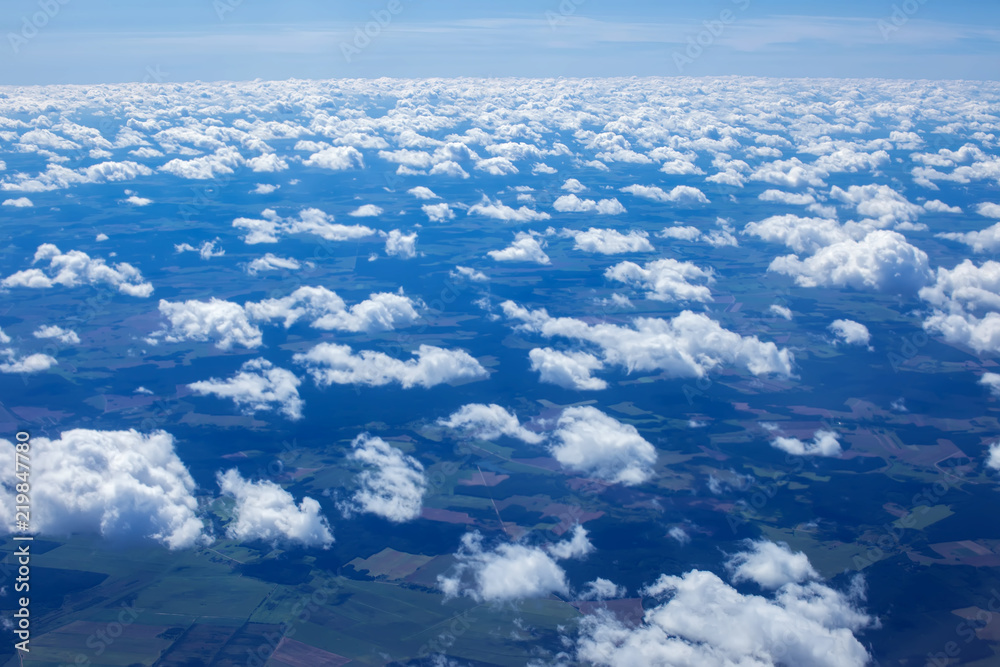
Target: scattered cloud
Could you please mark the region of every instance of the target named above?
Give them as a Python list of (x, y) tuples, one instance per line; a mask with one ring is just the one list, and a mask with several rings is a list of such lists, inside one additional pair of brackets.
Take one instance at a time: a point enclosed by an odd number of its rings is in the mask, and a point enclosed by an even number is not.
[(277, 484), (266, 480), (251, 481), (244, 479), (236, 469), (230, 469), (224, 473), (218, 472), (217, 479), (222, 494), (233, 498), (235, 502), (232, 512), (232, 518), (226, 528), (226, 537), (243, 542), (262, 541), (274, 545), (291, 543), (309, 547), (319, 546), (327, 549), (335, 540), (326, 518), (322, 515), (319, 503), (313, 498), (305, 497), (297, 506), (292, 495)]

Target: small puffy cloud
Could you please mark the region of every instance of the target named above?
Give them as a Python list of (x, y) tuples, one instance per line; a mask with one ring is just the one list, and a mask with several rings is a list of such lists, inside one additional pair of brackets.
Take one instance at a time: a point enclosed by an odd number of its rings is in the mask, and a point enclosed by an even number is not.
[(21, 208), (33, 207), (34, 205), (30, 199), (26, 197), (20, 197), (18, 198), (7, 199), (2, 202), (2, 206)]
[[(172, 549), (189, 548), (205, 541), (204, 526), (197, 516), (198, 502), (194, 496), (195, 482), (175, 451), (173, 437), (162, 430), (145, 435), (136, 431), (103, 431), (75, 429), (63, 432), (58, 439), (34, 437), (31, 475), (32, 529), (43, 535), (66, 535), (83, 532), (96, 533), (111, 539), (153, 539)], [(10, 515), (3, 525), (13, 526), (14, 478), (0, 483), (0, 496), (11, 495), (0, 504)], [(14, 461), (14, 445), (0, 438), (0, 451)]]
[(406, 191), (418, 199), (426, 200), (431, 199), (439, 199), (440, 197), (427, 187), (423, 186), (417, 186)]
[(585, 252), (598, 253), (607, 255), (634, 252), (652, 252), (653, 248), (648, 239), (647, 231), (635, 230), (625, 233), (613, 229), (603, 229), (591, 227), (586, 231), (563, 230), (563, 235), (571, 237), (575, 240), (574, 247)]
[(532, 169), (532, 174), (536, 175), (539, 174), (555, 174), (558, 170), (544, 163), (538, 162), (540, 163), (534, 163)]
[(853, 635), (878, 623), (859, 608), (864, 596), (862, 580), (858, 577), (846, 594), (817, 581), (785, 584), (768, 596), (740, 592), (713, 573), (694, 569), (679, 576), (663, 575), (642, 593), (664, 601), (647, 605), (642, 623), (634, 627), (625, 624), (607, 612), (586, 616), (581, 622), (575, 657), (578, 663), (607, 667), (658, 665), (683, 665), (687, 667), (706, 667), (795, 665), (799, 667), (862, 667), (871, 661), (865, 646)]
[(949, 232), (936, 234), (937, 237), (956, 241), (968, 246), (976, 253), (990, 252), (994, 252), (1000, 249), (1000, 222), (984, 229), (962, 233), (956, 232)]
[(382, 214), (384, 211), (381, 207), (371, 204), (367, 204), (361, 206), (354, 210), (348, 213), (349, 216), (354, 217), (376, 217)]
[(438, 420), (439, 424), (453, 429), (462, 431), (474, 439), (494, 440), (502, 436), (506, 436), (518, 439), (529, 444), (537, 444), (543, 441), (544, 437), (523, 427), (516, 416), (497, 404), (466, 404), (447, 418)]
[(352, 443), (353, 450), (348, 458), (363, 463), (367, 469), (358, 475), (359, 488), (342, 508), (349, 513), (355, 511), (375, 514), (393, 522), (400, 523), (420, 517), (423, 496), (427, 487), (423, 465), (411, 456), (406, 455), (380, 438), (365, 433), (358, 436)]
[(617, 585), (610, 580), (599, 577), (594, 580), (587, 583), (581, 593), (576, 597), (580, 600), (600, 600), (619, 599), (624, 597), (627, 593), (626, 589), (622, 586)]
[(703, 269), (691, 263), (670, 259), (662, 259), (646, 263), (643, 267), (629, 261), (622, 262), (607, 269), (604, 274), (607, 279), (616, 281), (647, 290), (646, 295), (649, 299), (664, 301), (699, 301), (706, 302), (711, 300), (711, 292), (707, 285), (694, 283), (701, 282), (711, 284), (714, 280), (712, 269)]
[(271, 194), (277, 190), (282, 186), (275, 184), (256, 184), (255, 188), (249, 192), (252, 194), (260, 194), (264, 195)]
[(616, 199), (604, 199), (597, 201), (586, 199), (582, 199), (573, 194), (560, 196), (553, 204), (554, 209), (560, 212), (568, 212), (591, 213), (606, 215), (615, 215), (627, 212), (624, 206)]
[(271, 253), (266, 253), (263, 257), (257, 258), (248, 263), (246, 270), (251, 276), (261, 272), (281, 269), (286, 270), (297, 270), (301, 268), (301, 264), (296, 260), (292, 258), (285, 258), (277, 256)]
[(543, 249), (542, 243), (532, 235), (528, 233), (521, 232), (516, 235), (515, 240), (510, 246), (501, 250), (488, 251), (487, 255), (496, 261), (509, 262), (532, 262), (543, 265), (550, 264), (550, 259)]
[(406, 389), (418, 386), (429, 388), (439, 384), (486, 379), (488, 374), (478, 361), (463, 350), (450, 350), (422, 344), (415, 353), (415, 359), (400, 361), (383, 353), (368, 350), (355, 354), (349, 346), (329, 343), (320, 343), (307, 352), (294, 355), (295, 361), (306, 366), (317, 385), (326, 386), (333, 384), (351, 384), (374, 386), (397, 383)]
[[(502, 543), (489, 552), (483, 547), (481, 535), (476, 531), (463, 536), (461, 546), (455, 557), (457, 562), (452, 571), (438, 576), (438, 584), (447, 597), (466, 596), (480, 602), (501, 602), (544, 597), (554, 593), (565, 595), (570, 593), (565, 572), (557, 563), (563, 552), (558, 543), (547, 549), (518, 543)], [(583, 543), (590, 544), (582, 527), (577, 526), (569, 542), (580, 541), (580, 545), (566, 548), (566, 552), (576, 556), (587, 549), (580, 549)]]
[(849, 228), (840, 225), (835, 219), (802, 217), (792, 214), (772, 216), (760, 221), (747, 223), (743, 232), (773, 243), (781, 243), (798, 253), (814, 253), (829, 245), (867, 234), (870, 228), (861, 229), (853, 227)]
[(575, 178), (568, 178), (560, 188), (571, 193), (578, 194), (587, 190), (587, 187), (583, 185), (580, 181)]
[(976, 209), (979, 215), (996, 219), (1000, 219), (1000, 203), (984, 202), (978, 205)]
[(472, 268), (458, 265), (448, 275), (453, 279), (464, 279), (473, 282), (488, 282), (489, 278), (483, 273)]
[(804, 206), (815, 203), (816, 199), (813, 195), (806, 193), (792, 193), (773, 189), (769, 189), (758, 195), (758, 199), (762, 201), (782, 203), (791, 205)]
[(657, 186), (644, 186), (636, 184), (619, 189), (620, 191), (632, 194), (639, 197), (662, 203), (695, 204), (709, 204), (708, 198), (697, 188), (685, 185), (679, 185), (673, 188), (669, 193)]
[(930, 212), (947, 213), (955, 213), (960, 214), (964, 211), (959, 206), (951, 206), (939, 200), (927, 200), (923, 205), (926, 210)]
[(640, 435), (634, 426), (620, 422), (593, 407), (568, 407), (559, 417), (553, 437), (558, 443), (551, 446), (550, 451), (554, 458), (566, 467), (605, 481), (627, 485), (640, 484), (650, 478), (657, 456), (656, 449)]
[(131, 195), (125, 199), (124, 202), (132, 206), (138, 207), (142, 207), (150, 205), (153, 201), (151, 199), (140, 197), (136, 195)]
[(426, 168), (432, 165), (433, 159), (431, 155), (425, 151), (404, 149), (395, 151), (379, 151), (379, 157), (387, 161), (400, 165), (396, 173), (423, 173), (418, 171)]
[(108, 235), (103, 233), (100, 233), (95, 236), (95, 241), (100, 242), (101, 242), (105, 241), (109, 239)]
[(345, 225), (333, 223), (334, 217), (318, 209), (310, 208), (301, 210), (298, 218), (282, 218), (272, 209), (265, 209), (258, 220), (240, 217), (233, 220), (232, 226), (244, 231), (243, 241), (247, 244), (276, 243), (281, 236), (291, 234), (307, 234), (314, 235), (329, 241), (344, 241), (365, 238), (376, 234), (375, 230), (362, 225)]
[(733, 583), (752, 581), (765, 589), (773, 590), (790, 583), (798, 584), (807, 581), (819, 579), (819, 575), (811, 565), (806, 554), (802, 552), (792, 552), (787, 544), (771, 542), (767, 540), (754, 541), (750, 540), (747, 545), (747, 550), (733, 555), (725, 565), (730, 573)]
[(698, 228), (690, 226), (674, 226), (665, 228), (656, 234), (660, 238), (678, 239), (682, 240), (693, 241), (698, 240), (701, 236), (701, 232)]
[(232, 497), (235, 501), (230, 522), (225, 532), (230, 539), (242, 541), (263, 541), (276, 545), (282, 543), (293, 543), (308, 547), (317, 546), (328, 548), (334, 539), (326, 518), (322, 515), (319, 503), (314, 498), (306, 497), (297, 506), (292, 495), (275, 483), (266, 480), (254, 481), (245, 480), (235, 468), (218, 474), (217, 478), (222, 494)]
[(58, 363), (54, 358), (48, 355), (39, 353), (33, 354), (26, 357), (18, 358), (14, 350), (10, 348), (0, 349), (0, 358), (6, 358), (6, 361), (0, 361), (0, 373), (9, 374), (24, 374), (42, 372), (47, 370)]
[(507, 206), (498, 200), (493, 201), (484, 196), (481, 202), (468, 208), (468, 215), (477, 215), (508, 222), (526, 222), (548, 220), (551, 216), (547, 213), (534, 210), (524, 206), (517, 209)]
[(691, 542), (691, 538), (687, 532), (681, 526), (673, 526), (668, 531), (668, 536), (676, 541), (682, 546)]
[(302, 286), (286, 297), (263, 300), (259, 302), (247, 302), (244, 307), (248, 317), (255, 321), (269, 322), (282, 319), (286, 329), (301, 319), (310, 319), (312, 327), (325, 330), (338, 330), (358, 332), (386, 331), (411, 324), (420, 317), (415, 308), (416, 303), (401, 293), (370, 293), (369, 298), (349, 308), (340, 296), (324, 287)]
[(64, 344), (80, 344), (80, 339), (77, 333), (71, 330), (64, 329), (58, 326), (52, 325), (46, 325), (33, 332), (34, 337), (42, 339), (55, 339)]
[(923, 321), (925, 330), (942, 335), (949, 343), (967, 346), (979, 353), (1000, 351), (1000, 303), (1000, 263), (989, 260), (978, 267), (969, 260), (965, 260), (953, 269), (938, 268), (936, 282), (920, 290), (919, 297), (934, 307), (932, 313)]
[(455, 214), (447, 203), (439, 203), (437, 204), (427, 204), (422, 206), (421, 209), (431, 222), (444, 222), (455, 218)]
[(820, 167), (803, 163), (799, 158), (794, 157), (788, 160), (778, 160), (760, 165), (749, 177), (753, 180), (758, 180), (775, 185), (794, 188), (798, 188), (806, 186), (821, 187), (827, 185), (823, 179), (829, 176), (829, 172)]
[(167, 172), (181, 178), (193, 180), (207, 180), (234, 173), (234, 169), (246, 163), (236, 147), (226, 146), (216, 150), (213, 154), (187, 160), (176, 158), (159, 167), (159, 171)]
[(776, 304), (772, 304), (769, 308), (769, 312), (779, 317), (781, 317), (787, 320), (791, 320), (793, 318), (793, 314), (791, 310), (787, 307)]
[(581, 525), (575, 525), (569, 539), (558, 542), (548, 544), (545, 548), (548, 553), (554, 557), (561, 560), (573, 558), (574, 559), (580, 559), (596, 550), (587, 537), (588, 533)]
[(447, 160), (436, 164), (430, 170), (429, 174), (433, 176), (437, 175), (444, 176), (448, 176), (456, 178), (468, 179), (471, 176), (463, 169), (461, 165), (453, 160)]
[(212, 241), (205, 241), (197, 248), (187, 243), (178, 244), (174, 244), (175, 252), (179, 253), (190, 252), (197, 252), (202, 259), (207, 260), (216, 257), (223, 256), (225, 253), (224, 249), (216, 249), (215, 244), (219, 239)]
[(736, 365), (756, 375), (775, 374), (791, 377), (794, 358), (788, 349), (779, 349), (774, 343), (761, 341), (755, 336), (743, 336), (727, 330), (706, 315), (685, 310), (670, 320), (654, 318), (635, 318), (630, 327), (604, 323), (589, 324), (574, 318), (549, 316), (545, 309), (529, 310), (507, 300), (500, 305), (506, 317), (519, 323), (518, 328), (547, 337), (560, 337), (589, 343), (600, 348), (601, 360), (607, 365), (620, 365), (628, 371), (660, 370), (670, 377), (701, 377), (724, 364)]
[(56, 285), (71, 287), (87, 284), (92, 285), (109, 285), (126, 295), (143, 298), (151, 295), (154, 287), (144, 280), (139, 270), (127, 263), (121, 263), (110, 266), (102, 259), (93, 259), (83, 251), (70, 251), (64, 254), (55, 245), (46, 243), (39, 246), (34, 256), (33, 264), (48, 261), (48, 266), (44, 270), (36, 268), (24, 270), (7, 277), (0, 284), (5, 287), (50, 288)]
[(243, 307), (234, 303), (212, 297), (208, 302), (193, 300), (182, 302), (171, 302), (164, 300), (159, 301), (159, 310), (162, 316), (167, 319), (167, 328), (153, 334), (149, 340), (153, 341), (161, 339), (173, 343), (190, 340), (202, 342), (212, 340), (219, 349), (227, 350), (236, 345), (247, 348), (256, 348), (262, 344), (262, 333), (259, 328), (251, 324)]
[(796, 456), (813, 456), (836, 457), (841, 455), (841, 447), (835, 432), (827, 430), (818, 430), (811, 441), (805, 441), (795, 438), (781, 436), (776, 438), (771, 442), (771, 446)]
[(251, 168), (253, 172), (262, 173), (273, 173), (286, 170), (288, 169), (288, 163), (283, 159), (274, 153), (267, 153), (247, 160), (246, 164)]
[(517, 168), (509, 158), (499, 156), (491, 158), (479, 160), (475, 165), (475, 169), (484, 171), (493, 176), (499, 176), (510, 175), (519, 173)]
[(5, 333), (1, 328), (0, 330), (0, 344), (7, 344), (11, 342), (11, 340), (10, 336)]
[(398, 257), (402, 259), (411, 259), (417, 255), (416, 247), (417, 233), (415, 232), (405, 235), (398, 228), (390, 231), (386, 237), (385, 247), (385, 251), (388, 256)]
[(310, 166), (337, 171), (347, 170), (356, 167), (365, 167), (362, 153), (352, 146), (337, 146), (323, 148), (312, 154), (302, 163), (306, 166)]
[(986, 463), (987, 466), (995, 470), (1000, 470), (1000, 441), (992, 443), (988, 451), (988, 457)]
[(899, 222), (915, 220), (924, 211), (923, 207), (911, 203), (892, 188), (886, 185), (871, 184), (862, 186), (852, 185), (845, 190), (835, 185), (831, 190), (831, 196), (836, 199), (848, 205), (853, 206), (858, 214), (867, 218), (879, 221), (881, 225), (887, 226)]
[(585, 352), (562, 352), (549, 348), (534, 348), (529, 353), (531, 364), (531, 370), (539, 372), (539, 381), (557, 385), (568, 389), (585, 390), (602, 390), (607, 388), (607, 382), (602, 379), (593, 377), (591, 372), (603, 369), (604, 365), (597, 357)]
[(848, 239), (825, 247), (803, 261), (795, 255), (781, 256), (772, 261), (768, 270), (793, 277), (798, 285), (805, 287), (827, 286), (846, 287), (861, 289), (916, 291), (930, 280), (931, 274), (926, 253), (908, 243), (905, 237), (897, 232), (885, 230), (875, 230), (859, 241)]
[[(993, 397), (1000, 398), (1000, 374), (989, 372), (987, 372), (982, 375), (978, 383), (987, 387)], [(1, 339), (0, 342), (4, 342)]]
[(853, 320), (839, 319), (831, 323), (828, 328), (837, 338), (850, 345), (861, 345), (868, 346), (871, 337), (870, 333), (866, 326)]
[(303, 402), (299, 396), (298, 386), (302, 383), (292, 372), (272, 365), (269, 361), (259, 358), (244, 363), (237, 375), (225, 380), (213, 378), (209, 380), (196, 382), (188, 385), (195, 393), (230, 399), (247, 414), (263, 411), (277, 410), (291, 420), (301, 419)]
[(78, 184), (92, 184), (132, 180), (140, 176), (148, 176), (153, 173), (150, 168), (131, 161), (119, 162), (108, 161), (73, 170), (50, 161), (47, 170), (33, 177), (27, 174), (17, 174), (14, 182), (0, 182), (0, 190), (10, 190), (30, 192), (39, 192), (65, 188)]

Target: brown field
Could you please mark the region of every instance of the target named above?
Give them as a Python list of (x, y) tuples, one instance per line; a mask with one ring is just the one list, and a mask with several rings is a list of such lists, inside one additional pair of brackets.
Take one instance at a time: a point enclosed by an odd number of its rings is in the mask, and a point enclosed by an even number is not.
[(349, 663), (351, 659), (284, 637), (272, 655), (269, 665), (278, 665), (292, 667), (337, 667)]

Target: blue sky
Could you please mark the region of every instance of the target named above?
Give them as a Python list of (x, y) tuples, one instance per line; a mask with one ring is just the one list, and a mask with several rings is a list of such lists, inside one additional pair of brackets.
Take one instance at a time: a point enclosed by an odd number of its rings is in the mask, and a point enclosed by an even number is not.
[[(962, 0), (878, 0), (811, 3), (769, 0), (716, 0), (708, 2), (573, 0), (508, 0), (501, 2), (442, 0), (362, 0), (321, 2), (317, 0), (180, 0), (154, 3), (119, 0), (10, 0), (3, 11), (0, 50), (0, 84), (25, 84), (359, 77), (516, 76), (728, 75), (996, 79), (1000, 70), (1000, 4)], [(358, 33), (367, 27), (371, 37)]]

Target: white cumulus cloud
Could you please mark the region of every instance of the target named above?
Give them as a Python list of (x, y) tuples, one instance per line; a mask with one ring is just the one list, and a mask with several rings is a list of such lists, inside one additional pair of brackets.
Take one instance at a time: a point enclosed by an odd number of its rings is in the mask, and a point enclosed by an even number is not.
[(553, 436), (558, 443), (551, 446), (550, 450), (554, 458), (566, 467), (605, 481), (627, 485), (639, 484), (650, 478), (657, 456), (655, 448), (638, 433), (634, 426), (622, 423), (591, 406), (565, 408), (560, 416)]
[(253, 481), (245, 480), (235, 468), (223, 473), (219, 471), (217, 478), (221, 493), (235, 500), (231, 519), (225, 531), (230, 539), (242, 541), (263, 541), (273, 544), (290, 543), (327, 548), (334, 541), (332, 532), (318, 502), (313, 498), (305, 497), (297, 506), (292, 495), (275, 483), (265, 480)]
[[(134, 431), (105, 431), (75, 429), (62, 432), (58, 440), (37, 436), (32, 439), (31, 486), (31, 527), (41, 535), (66, 535), (83, 532), (95, 533), (111, 539), (153, 539), (172, 549), (191, 547), (206, 541), (205, 528), (197, 516), (198, 503), (194, 496), (196, 484), (175, 451), (173, 436), (163, 431), (145, 434)], [(14, 525), (13, 478), (3, 480), (0, 495), (9, 495), (1, 505), (11, 514), (4, 522), (4, 527)], [(14, 461), (14, 446), (6, 440), (0, 440), (0, 448), (8, 459)]]
[(348, 513), (356, 511), (375, 514), (396, 523), (412, 520), (420, 516), (423, 496), (427, 486), (422, 464), (411, 456), (406, 455), (399, 449), (390, 445), (380, 438), (364, 433), (353, 440), (350, 458), (365, 465), (366, 469), (358, 475), (358, 489), (343, 507)]
[(302, 382), (291, 372), (274, 366), (262, 357), (244, 363), (236, 375), (225, 380), (213, 378), (209, 380), (196, 382), (188, 385), (195, 393), (232, 399), (236, 405), (249, 414), (276, 409), (291, 420), (301, 419), (303, 402), (299, 396), (298, 387)]
[(327, 386), (334, 384), (354, 384), (370, 386), (379, 386), (396, 382), (406, 389), (416, 386), (429, 388), (439, 384), (484, 379), (489, 375), (478, 361), (463, 350), (450, 350), (422, 344), (414, 354), (415, 358), (403, 362), (383, 353), (367, 350), (355, 354), (349, 346), (329, 343), (320, 343), (307, 352), (296, 354), (294, 358), (296, 363), (304, 364), (318, 386)]

